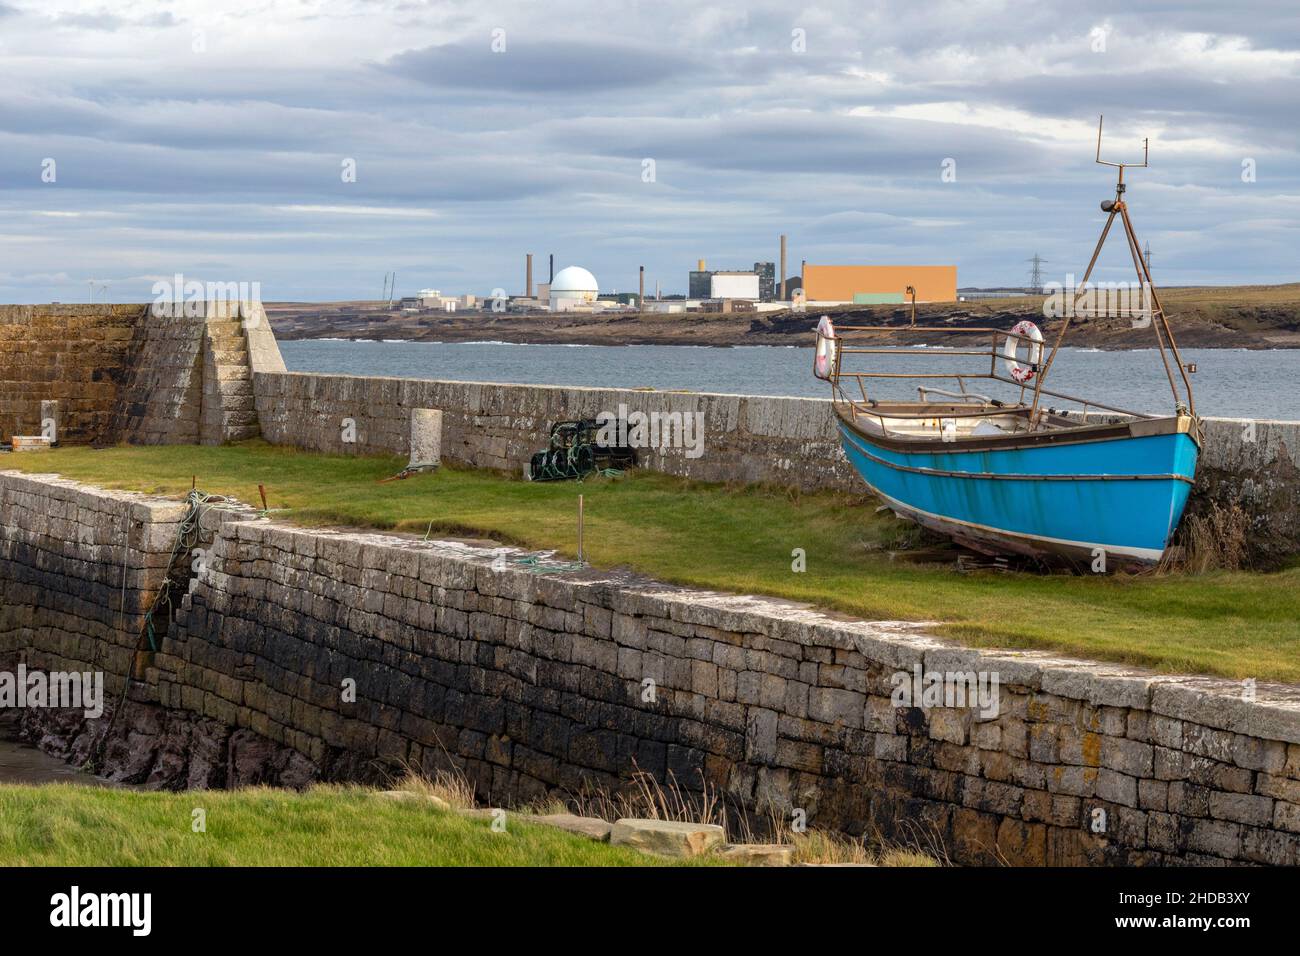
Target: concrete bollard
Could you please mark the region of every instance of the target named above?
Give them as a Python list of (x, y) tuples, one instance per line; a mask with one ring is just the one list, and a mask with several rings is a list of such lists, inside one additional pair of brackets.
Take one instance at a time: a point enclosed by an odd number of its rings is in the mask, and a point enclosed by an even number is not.
[(55, 400), (41, 400), (41, 421), (40, 434), (52, 443), (58, 443), (58, 420), (59, 402)]
[(407, 470), (433, 469), (439, 466), (441, 458), (442, 411), (438, 409), (413, 408), (410, 415), (410, 456)]

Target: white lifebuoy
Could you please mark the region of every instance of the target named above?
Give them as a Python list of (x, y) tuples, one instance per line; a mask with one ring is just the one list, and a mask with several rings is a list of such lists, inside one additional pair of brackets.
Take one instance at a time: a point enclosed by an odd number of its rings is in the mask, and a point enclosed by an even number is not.
[(830, 381), (835, 363), (836, 351), (835, 330), (828, 316), (822, 316), (816, 329), (817, 335), (816, 349), (814, 361), (814, 376), (824, 380)]
[[(1014, 326), (1004, 344), (1004, 366), (1012, 379), (1021, 384), (1025, 384), (1031, 381), (1037, 373), (1036, 367), (1041, 361), (1043, 336), (1037, 325), (1030, 320), (1022, 320)], [(1024, 336), (1031, 340), (1028, 350), (1027, 360), (1030, 364), (1026, 366), (1018, 363), (1018, 348), (1023, 340), (1013, 336)]]

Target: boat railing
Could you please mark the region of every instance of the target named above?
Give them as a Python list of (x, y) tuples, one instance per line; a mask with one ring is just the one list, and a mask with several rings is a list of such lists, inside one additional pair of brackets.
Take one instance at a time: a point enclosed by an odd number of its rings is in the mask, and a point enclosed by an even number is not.
[[(1046, 345), (1041, 339), (1013, 331), (989, 327), (958, 328), (913, 325), (851, 326), (835, 327), (831, 340), (835, 347), (828, 377), (833, 389), (833, 400), (851, 405), (855, 417), (859, 414), (878, 419), (885, 429), (884, 418), (874, 409), (878, 401), (867, 388), (876, 380), (953, 381), (959, 391), (955, 393), (932, 385), (917, 385), (925, 405), (927, 392), (972, 403), (971, 411), (948, 413), (944, 417), (969, 417), (1003, 415), (1016, 411), (1028, 411), (1032, 428), (1042, 421), (1038, 400), (1042, 395), (1081, 406), (1084, 417), (1092, 410), (1146, 419), (1152, 415), (1047, 388), (1044, 381), (1051, 364), (1044, 361)], [(922, 356), (932, 360), (988, 359), (987, 367), (919, 372), (897, 369), (874, 371), (849, 371), (844, 366), (845, 356), (868, 355), (885, 357)], [(981, 335), (988, 338), (988, 346), (964, 347), (893, 346), (857, 344), (862, 338), (905, 334)], [(968, 382), (994, 381), (1013, 387), (1016, 398), (1004, 402), (968, 389)], [(889, 414), (890, 419), (935, 419), (934, 411), (908, 412), (894, 408)], [(1028, 372), (1023, 382), (1006, 373), (1001, 363), (1008, 360)], [(975, 407), (972, 398), (984, 404)]]
[(975, 401), (985, 404), (990, 404), (994, 401), (993, 397), (978, 393), (964, 391), (964, 379), (958, 383), (962, 391), (953, 391), (932, 386), (918, 386), (919, 399), (923, 402), (928, 401), (927, 395), (936, 394), (964, 401)]

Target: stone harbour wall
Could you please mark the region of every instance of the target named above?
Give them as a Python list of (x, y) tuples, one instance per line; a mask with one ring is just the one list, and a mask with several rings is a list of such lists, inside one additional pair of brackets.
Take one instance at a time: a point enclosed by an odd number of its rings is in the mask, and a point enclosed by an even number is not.
[[(619, 409), (684, 417), (698, 415), (703, 427), (701, 453), (693, 457), (689, 446), (637, 451), (642, 467), (706, 481), (774, 482), (809, 489), (853, 487), (854, 476), (842, 454), (827, 402), (807, 399), (696, 393), (512, 385), (280, 372), (255, 375), (256, 407), (267, 440), (323, 452), (408, 455), (411, 409), (428, 408), (442, 410), (442, 457), (465, 464), (520, 473), (532, 455), (546, 447), (551, 426), (557, 421), (595, 417), (602, 411), (618, 414)], [(355, 422), (355, 441), (345, 441), (344, 420)]]
[[(685, 447), (638, 453), (641, 467), (710, 482), (763, 482), (804, 489), (862, 490), (862, 483), (843, 455), (828, 400), (799, 398), (496, 384), (278, 372), (254, 375), (258, 416), (268, 441), (319, 451), (353, 454), (408, 454), (411, 410), (423, 407), (443, 411), (442, 453), (447, 459), (472, 466), (521, 472), (532, 454), (546, 447), (550, 426), (557, 421), (618, 412), (621, 406), (648, 414), (702, 416), (702, 454), (692, 458)], [(1204, 513), (1214, 505), (1242, 508), (1250, 524), (1249, 547), (1266, 564), (1300, 552), (1300, 422), (1205, 419), (1202, 459), (1188, 514)], [(355, 422), (355, 441), (345, 440), (344, 420)]]
[(260, 304), (196, 303), (196, 315), (158, 316), (146, 305), (0, 306), (0, 442), (7, 443), (13, 434), (41, 435), (44, 403), (55, 403), (56, 439), (61, 443), (218, 444), (259, 435), (253, 392), (253, 359), (264, 369), (284, 369)]
[(122, 385), (131, 375), (133, 340), (140, 322), (141, 306), (56, 305), (52, 306), (0, 306), (0, 443), (7, 443), (14, 434), (31, 436), (42, 434), (42, 402), (58, 401), (59, 431), (68, 442), (91, 442), (108, 431)]
[[(485, 802), (506, 805), (591, 786), (619, 788), (636, 768), (694, 789), (705, 783), (750, 810), (805, 811), (810, 825), (940, 847), (954, 862), (1033, 864), (1297, 864), (1300, 860), (1300, 688), (1163, 676), (1032, 652), (970, 650), (936, 638), (919, 626), (838, 619), (788, 602), (692, 591), (612, 572), (538, 572), (512, 561), (518, 553), (453, 542), (286, 527), (240, 510), (211, 515), (210, 561), (195, 577), (156, 653), (142, 659), (121, 720), (104, 747), (110, 772), (155, 786), (208, 786), (250, 781), (368, 780), (401, 766), (464, 770)], [(0, 607), (1, 648), (32, 660), (123, 661), (93, 654), (99, 642), (115, 640), (107, 584), (121, 574), (118, 522), (140, 518), (127, 569), (155, 562), (176, 519), (176, 504), (102, 493), (47, 479), (0, 472)], [(895, 675), (916, 670), (999, 675), (998, 713), (963, 707), (910, 706), (891, 699)], [(51, 748), (74, 752), (105, 731), (47, 717), (31, 734)], [(104, 586), (103, 597), (82, 604), (82, 576)]]

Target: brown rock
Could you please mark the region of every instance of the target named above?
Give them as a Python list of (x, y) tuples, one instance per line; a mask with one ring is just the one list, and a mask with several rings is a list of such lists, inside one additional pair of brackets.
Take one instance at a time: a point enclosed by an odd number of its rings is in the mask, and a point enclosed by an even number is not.
[(625, 845), (646, 853), (681, 858), (698, 856), (721, 847), (725, 841), (725, 834), (722, 827), (714, 825), (662, 820), (625, 818), (615, 822), (610, 833), (610, 843), (614, 845)]

